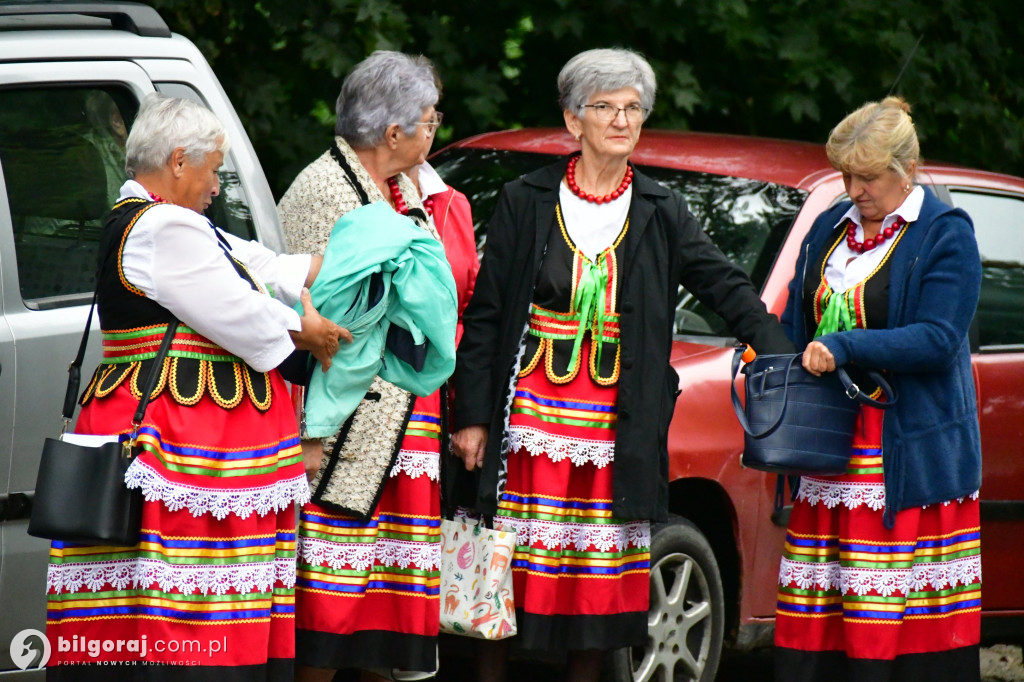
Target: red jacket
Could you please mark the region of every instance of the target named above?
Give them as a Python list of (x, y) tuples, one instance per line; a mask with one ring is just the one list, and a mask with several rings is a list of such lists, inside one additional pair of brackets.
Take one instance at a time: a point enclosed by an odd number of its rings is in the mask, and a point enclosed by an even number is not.
[(456, 344), (461, 339), (463, 331), (461, 317), (472, 295), (477, 275), (480, 266), (477, 251), (470, 205), (465, 195), (449, 186), (446, 191), (430, 195), (433, 202), (433, 216), (436, 228), (442, 240), (447, 258), (452, 268), (457, 290), (459, 319), (456, 335)]

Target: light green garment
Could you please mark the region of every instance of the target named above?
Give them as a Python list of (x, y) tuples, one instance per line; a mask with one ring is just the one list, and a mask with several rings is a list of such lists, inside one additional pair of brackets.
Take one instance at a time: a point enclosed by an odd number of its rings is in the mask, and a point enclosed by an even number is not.
[[(357, 407), (376, 375), (414, 394), (425, 397), (438, 389), (454, 370), (457, 299), (454, 279), (442, 244), (409, 218), (398, 214), (383, 201), (353, 209), (336, 222), (327, 245), (321, 270), (310, 290), (317, 311), (352, 332), (353, 343), (342, 343), (327, 373), (315, 369), (308, 389), (305, 413), (306, 435), (313, 438), (334, 435)], [(385, 347), (388, 330), (393, 323), (409, 331), (415, 345), (426, 343), (426, 362), (419, 373)], [(372, 277), (379, 272), (384, 294), (374, 306), (370, 302)]]

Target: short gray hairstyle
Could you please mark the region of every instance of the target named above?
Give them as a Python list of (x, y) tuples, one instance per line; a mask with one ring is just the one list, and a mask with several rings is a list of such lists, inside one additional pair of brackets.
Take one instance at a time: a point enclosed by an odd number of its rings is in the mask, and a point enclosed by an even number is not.
[(558, 76), (559, 103), (563, 110), (568, 110), (579, 116), (584, 115), (583, 105), (587, 104), (595, 93), (613, 91), (628, 87), (634, 87), (640, 95), (641, 105), (649, 114), (654, 105), (656, 90), (656, 79), (650, 64), (638, 53), (628, 49), (616, 48), (612, 49), (593, 49), (577, 54), (565, 64)]
[(182, 147), (190, 163), (198, 165), (204, 163), (206, 155), (218, 150), (226, 155), (230, 147), (226, 132), (218, 118), (206, 107), (190, 99), (168, 97), (157, 93), (151, 93), (144, 98), (126, 142), (126, 170), (129, 178), (135, 178), (137, 174), (160, 170), (167, 162), (176, 148)]
[(336, 120), (335, 133), (356, 149), (374, 148), (383, 141), (387, 127), (393, 124), (399, 124), (406, 134), (412, 135), (425, 110), (439, 101), (439, 81), (436, 70), (427, 58), (391, 51), (376, 51), (354, 67), (344, 80), (336, 105)]

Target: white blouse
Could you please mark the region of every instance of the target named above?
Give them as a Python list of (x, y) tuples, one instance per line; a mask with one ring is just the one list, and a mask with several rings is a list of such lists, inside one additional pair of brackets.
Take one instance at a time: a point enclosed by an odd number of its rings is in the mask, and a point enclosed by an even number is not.
[(596, 204), (579, 198), (562, 182), (559, 189), (559, 200), (567, 233), (574, 244), (586, 257), (592, 260), (606, 248), (613, 244), (621, 232), (628, 214), (632, 195), (632, 183), (620, 197), (604, 204)]
[[(895, 242), (895, 234), (893, 239), (886, 240), (883, 244), (863, 253), (858, 253), (849, 247), (844, 237), (828, 259), (825, 270), (825, 278), (832, 290), (840, 294), (864, 280), (882, 262)], [(892, 226), (898, 216), (911, 223), (917, 220), (924, 200), (924, 189), (916, 185), (896, 210), (883, 219), (881, 229)], [(864, 237), (860, 210), (854, 204), (840, 219), (834, 227), (850, 219), (857, 225), (856, 240), (862, 242)]]
[[(128, 281), (148, 297), (169, 310), (186, 325), (244, 360), (257, 371), (270, 371), (295, 350), (289, 332), (301, 330), (300, 315), (290, 307), (298, 300), (310, 266), (310, 255), (279, 255), (255, 241), (247, 241), (217, 230), (228, 242), (232, 256), (245, 265), (255, 280), (277, 298), (256, 291), (240, 277), (221, 248), (211, 223), (205, 216), (183, 207), (167, 204), (151, 208), (138, 220), (125, 241), (122, 258), (122, 269)], [(120, 198), (150, 198), (146, 188), (130, 179), (122, 186)]]

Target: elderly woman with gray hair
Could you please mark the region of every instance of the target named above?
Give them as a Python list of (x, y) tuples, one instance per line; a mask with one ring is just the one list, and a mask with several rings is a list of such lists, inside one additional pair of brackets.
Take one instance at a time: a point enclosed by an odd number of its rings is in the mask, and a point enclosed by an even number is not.
[[(568, 680), (595, 680), (603, 658), (592, 651), (646, 644), (649, 592), (650, 522), (666, 520), (668, 500), (666, 435), (679, 380), (669, 363), (677, 288), (681, 284), (724, 317), (735, 335), (764, 353), (792, 350), (776, 318), (769, 314), (745, 274), (714, 246), (679, 195), (648, 178), (628, 161), (655, 100), (656, 83), (652, 68), (640, 55), (625, 49), (597, 49), (578, 54), (565, 65), (557, 80), (566, 128), (580, 144), (580, 153), (505, 185), (488, 230), (486, 249), (473, 297), (463, 317), (464, 327), (455, 376), (454, 448), (468, 469), (482, 467), (477, 499), (478, 511), (517, 531), (517, 548), (512, 561), (520, 644), (527, 649), (568, 650)], [(493, 651), (477, 658), (482, 679), (503, 679), (502, 655)]]
[[(222, 232), (202, 214), (219, 190), (218, 171), (230, 144), (216, 116), (195, 102), (152, 94), (144, 100), (126, 143), (128, 179), (106, 222), (101, 241), (97, 298), (103, 337), (103, 358), (83, 396), (76, 432), (104, 436), (130, 433), (140, 390), (167, 333), (174, 335), (137, 439), (143, 449), (127, 470), (126, 483), (144, 492), (140, 543), (131, 547), (105, 547), (53, 542), (48, 573), (47, 634), (51, 641), (80, 642), (82, 646), (54, 647), (47, 679), (109, 679), (111, 664), (131, 664), (131, 679), (292, 680), (294, 640), (290, 605), (296, 571), (293, 550), (295, 505), (308, 499), (296, 424), (286, 384), (275, 367), (297, 348), (309, 350), (328, 366), (344, 331), (314, 311), (307, 290), (320, 270), (321, 258), (304, 255), (280, 256), (260, 245)], [(210, 646), (201, 654), (180, 644), (201, 640)], [(300, 316), (291, 306), (301, 299), (305, 313)]]
[[(382, 676), (417, 680), (436, 668), (436, 646), (439, 623), (440, 495), (438, 480), (440, 444), (440, 399), (438, 393), (419, 398), (377, 376), (352, 417), (357, 428), (343, 428), (335, 438), (303, 440), (307, 470), (316, 485), (324, 479), (335, 452), (347, 451), (395, 453), (393, 465), (381, 488), (369, 518), (361, 518), (331, 506), (310, 502), (303, 507), (299, 525), (296, 653), (300, 680), (330, 680), (336, 668), (359, 668), (364, 680)], [(336, 136), (329, 149), (300, 173), (279, 203), (279, 210), (291, 250), (324, 253), (332, 229), (341, 216), (368, 203), (385, 202), (437, 238), (417, 191), (405, 173), (425, 160), (442, 115), (434, 109), (440, 95), (437, 75), (427, 58), (380, 50), (356, 65), (344, 80), (337, 102)], [(359, 258), (359, 243), (352, 243), (353, 258)], [(460, 291), (468, 284), (456, 277)], [(472, 272), (463, 266), (455, 271)]]

